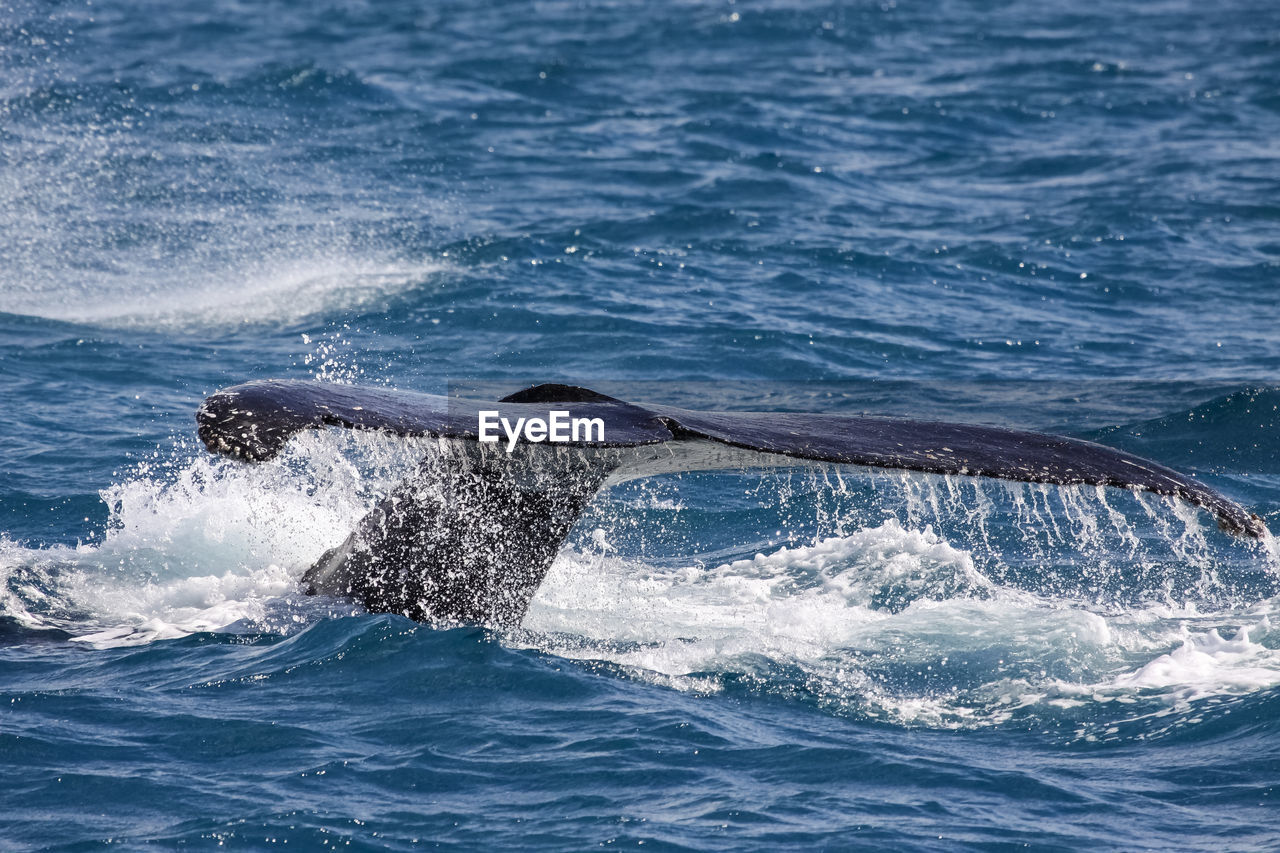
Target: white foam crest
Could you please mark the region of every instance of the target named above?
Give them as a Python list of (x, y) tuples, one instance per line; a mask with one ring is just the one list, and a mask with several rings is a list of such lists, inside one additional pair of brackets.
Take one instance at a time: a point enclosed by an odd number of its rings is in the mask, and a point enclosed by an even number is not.
[[(302, 573), (323, 551), (340, 543), (378, 495), (405, 474), (421, 454), (423, 442), (398, 440), (367, 433), (315, 432), (300, 435), (277, 461), (248, 466), (200, 454), (164, 477), (145, 471), (101, 493), (110, 509), (109, 526), (101, 543), (34, 550), (7, 543), (0, 551), (0, 574), (6, 582), (5, 613), (32, 627), (60, 627), (95, 645), (133, 644), (219, 629), (238, 623), (261, 623), (274, 605), (287, 604)], [(25, 571), (16, 594), (12, 590), (15, 573)], [(297, 613), (286, 613), (282, 618), (291, 623)]]
[[(823, 649), (842, 641), (858, 620), (882, 620), (876, 597), (892, 588), (901, 607), (925, 595), (951, 595), (961, 590), (981, 593), (991, 586), (975, 569), (969, 555), (941, 541), (931, 530), (910, 531), (891, 519), (879, 527), (840, 537), (831, 537), (811, 546), (790, 547), (709, 569), (694, 565), (664, 571), (625, 559), (565, 552), (557, 559), (530, 609), (524, 625), (536, 631), (569, 631), (591, 637), (643, 643), (656, 642), (682, 631), (717, 636), (727, 643), (744, 640), (743, 650), (763, 651), (755, 641)], [(584, 609), (595, 615), (584, 624)], [(603, 531), (595, 532), (597, 544), (605, 537)]]
[[(1074, 681), (1055, 679), (1044, 685), (1027, 686), (1025, 692), (1030, 704), (1080, 713), (1077, 709), (1108, 706), (1111, 710), (1082, 717), (1073, 735), (1082, 741), (1117, 740), (1123, 727), (1137, 726), (1137, 738), (1151, 738), (1203, 720), (1206, 711), (1250, 694), (1280, 686), (1280, 655), (1271, 623), (1280, 602), (1271, 599), (1239, 614), (1198, 615), (1192, 606), (1182, 613), (1142, 611), (1114, 618), (1115, 647), (1109, 653), (1114, 663), (1096, 679)], [(1252, 617), (1254, 624), (1241, 624)]]
[[(643, 678), (682, 689), (705, 693), (733, 672), (767, 690), (801, 691), (823, 706), (904, 724), (946, 728), (997, 725), (1019, 715), (1050, 715), (1083, 705), (1113, 703), (1117, 709), (1154, 700), (1159, 709), (1180, 708), (1197, 699), (1238, 694), (1280, 685), (1280, 652), (1248, 637), (1268, 628), (1277, 601), (1260, 602), (1249, 609), (1256, 628), (1234, 632), (1229, 627), (1238, 611), (1201, 613), (1193, 606), (1160, 605), (1118, 612), (1096, 612), (1087, 605), (993, 585), (974, 565), (971, 554), (940, 539), (930, 528), (914, 530), (893, 521), (807, 546), (784, 548), (707, 569), (696, 566), (662, 569), (607, 555), (603, 531), (596, 531), (594, 553), (567, 552), (558, 559), (524, 622), (540, 648), (571, 658), (607, 661)], [(1134, 719), (1153, 713), (1145, 706), (1131, 711)]]
[(99, 615), (121, 624), (79, 635), (72, 638), (99, 648), (146, 644), (157, 640), (172, 639), (198, 632), (218, 631), (239, 623), (261, 623), (268, 619), (268, 602), (289, 594), (295, 587), (296, 579), (290, 571), (276, 564), (270, 564), (263, 568), (246, 572), (229, 571), (220, 576), (196, 576), (165, 583), (152, 582), (136, 586), (111, 586), (81, 575), (69, 592), (82, 602), (93, 607)]
[(921, 598), (945, 598), (989, 592), (993, 585), (975, 569), (971, 555), (942, 541), (928, 525), (922, 531), (903, 528), (895, 518), (879, 526), (844, 536), (829, 537), (811, 546), (787, 547), (748, 559), (735, 561), (712, 570), (710, 577), (782, 577), (790, 589), (816, 584), (825, 593), (833, 593), (852, 605), (881, 607), (890, 602), (902, 606)]
[(1133, 671), (1118, 675), (1111, 683), (1114, 688), (1162, 691), (1173, 701), (1186, 702), (1212, 695), (1252, 691), (1280, 684), (1280, 651), (1250, 639), (1250, 634), (1265, 634), (1271, 630), (1270, 619), (1265, 619), (1256, 625), (1239, 627), (1231, 637), (1223, 637), (1219, 627), (1200, 632), (1184, 631), (1179, 645), (1172, 651), (1162, 654)]
[[(824, 701), (853, 701), (899, 719), (946, 717), (940, 704), (922, 696), (869, 699), (881, 693), (872, 679), (846, 656), (849, 649), (878, 649), (891, 645), (903, 659), (930, 655), (933, 642), (951, 648), (990, 629), (992, 623), (991, 584), (977, 572), (969, 554), (946, 543), (930, 530), (910, 530), (892, 519), (879, 526), (805, 546), (784, 548), (706, 570), (696, 566), (662, 570), (618, 558), (567, 552), (557, 560), (525, 619), (525, 627), (542, 635), (554, 653), (582, 659), (606, 660), (637, 673), (655, 675), (659, 682), (704, 693), (714, 682), (699, 673), (746, 671), (768, 681), (765, 670), (776, 665), (800, 668), (806, 686)], [(883, 593), (903, 585), (914, 596), (898, 612), (882, 607)], [(585, 646), (559, 643), (553, 637), (566, 634), (596, 641)], [(1031, 634), (1052, 636), (1037, 624)], [(1099, 632), (1091, 621), (1087, 631)]]

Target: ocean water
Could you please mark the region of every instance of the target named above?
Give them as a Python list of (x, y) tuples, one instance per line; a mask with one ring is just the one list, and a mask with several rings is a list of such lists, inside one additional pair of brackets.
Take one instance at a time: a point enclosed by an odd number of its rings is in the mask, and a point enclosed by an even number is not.
[(279, 460), (253, 467), (210, 457), (194, 438), (194, 410), (205, 393), (254, 377), (314, 378), (425, 390), (572, 381), (636, 399), (704, 407), (897, 414), (1053, 430), (1106, 442), (1196, 475), (1280, 527), (1280, 20), (1273, 2), (745, 2), (38, 2), (0, 3), (0, 849), (527, 849), (1280, 849), (1280, 547), (1233, 540), (1189, 507), (1130, 493), (834, 468), (673, 475), (616, 487), (591, 504), (518, 630), (424, 625), (299, 593), (300, 574), (427, 452), (431, 442), (335, 433), (301, 435)]

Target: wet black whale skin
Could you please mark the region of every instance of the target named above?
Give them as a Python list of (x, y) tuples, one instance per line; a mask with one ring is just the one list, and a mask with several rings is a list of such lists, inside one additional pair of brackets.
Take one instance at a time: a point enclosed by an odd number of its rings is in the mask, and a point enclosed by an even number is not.
[[(440, 620), (506, 627), (518, 625), (570, 530), (589, 501), (619, 466), (659, 471), (664, 457), (607, 450), (684, 442), (716, 443), (767, 455), (813, 461), (1057, 484), (1097, 484), (1174, 496), (1206, 509), (1229, 532), (1257, 538), (1269, 535), (1261, 520), (1213, 489), (1154, 462), (1106, 446), (1067, 437), (984, 426), (872, 417), (787, 413), (700, 412), (659, 405), (635, 405), (574, 386), (540, 385), (492, 402), (324, 383), (268, 380), (228, 388), (206, 398), (197, 415), (200, 436), (209, 449), (253, 462), (269, 459), (298, 431), (325, 425), (459, 439), (442, 457), (428, 456), (411, 476), (375, 505), (342, 544), (321, 556), (302, 579), (306, 593), (353, 598), (372, 611), (398, 613), (419, 621)], [(559, 444), (521, 442), (511, 450), (477, 441), (479, 413), (487, 410), (511, 421), (565, 410), (572, 417), (598, 418), (604, 423), (603, 440), (576, 444), (605, 452), (565, 452)], [(695, 453), (680, 458), (689, 468), (713, 462)]]

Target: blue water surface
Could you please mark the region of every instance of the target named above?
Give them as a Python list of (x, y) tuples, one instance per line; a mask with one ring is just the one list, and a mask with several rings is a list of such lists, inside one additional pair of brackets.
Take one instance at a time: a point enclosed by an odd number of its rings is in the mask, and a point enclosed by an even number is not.
[(1051, 430), (1099, 440), (1195, 475), (1280, 526), (1280, 13), (1273, 2), (708, 2), (0, 2), (0, 847), (6, 850), (132, 848), (568, 849), (1261, 850), (1280, 848), (1280, 551), (1227, 537), (1201, 512), (1143, 495), (846, 470), (693, 474), (619, 486), (591, 505), (518, 630), (423, 625), (300, 593), (301, 573), (432, 447), (420, 441), (319, 433), (296, 439), (282, 459), (256, 468), (209, 457), (194, 439), (193, 411), (207, 392), (255, 377), (314, 378), (440, 392), (470, 383), (509, 390), (552, 380), (693, 407), (880, 412)]

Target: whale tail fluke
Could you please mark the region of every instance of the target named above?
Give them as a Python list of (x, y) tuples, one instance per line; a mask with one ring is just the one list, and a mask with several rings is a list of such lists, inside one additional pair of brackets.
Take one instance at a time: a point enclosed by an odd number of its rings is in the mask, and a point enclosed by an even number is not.
[[(325, 383), (272, 380), (247, 383), (210, 395), (197, 412), (199, 435), (210, 450), (255, 462), (273, 457), (299, 430), (330, 426), (445, 438), (446, 453), (426, 459), (415, 473), (373, 508), (342, 545), (325, 554), (304, 576), (308, 592), (354, 597), (371, 610), (400, 613), (415, 619), (436, 618), (497, 625), (517, 624), (570, 529), (595, 492), (612, 483), (673, 471), (825, 462), (1054, 484), (1095, 484), (1171, 496), (1206, 509), (1230, 533), (1260, 539), (1270, 534), (1262, 520), (1207, 485), (1142, 457), (1079, 439), (994, 427), (873, 417), (786, 413), (701, 412), (666, 406), (632, 404), (574, 385), (537, 385), (491, 403)], [(549, 407), (602, 426), (603, 430), (562, 443), (481, 443), (482, 412), (515, 422), (548, 415)]]

